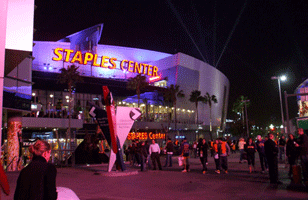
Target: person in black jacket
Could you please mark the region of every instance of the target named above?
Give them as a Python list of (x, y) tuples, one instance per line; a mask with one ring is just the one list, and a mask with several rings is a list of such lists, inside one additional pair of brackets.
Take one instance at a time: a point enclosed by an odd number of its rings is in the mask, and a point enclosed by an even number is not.
[(248, 160), (249, 173), (252, 173), (252, 166), (255, 172), (255, 153), (257, 150), (257, 148), (251, 137), (249, 137), (245, 145), (244, 144), (244, 149), (246, 153), (247, 151), (247, 162)]
[[(169, 139), (168, 137), (168, 140), (165, 148), (166, 150), (166, 161), (164, 167), (168, 167), (166, 166), (172, 167), (172, 158), (174, 149), (173, 144), (170, 137)], [(168, 164), (169, 161), (169, 166)]]
[(143, 141), (141, 142), (139, 143), (141, 143), (140, 150), (140, 157), (141, 167), (141, 171), (145, 171), (146, 167), (146, 160), (148, 156), (147, 150), (145, 144), (145, 142)]
[(295, 147), (296, 142), (295, 141), (294, 136), (293, 134), (289, 134), (289, 137), (286, 144), (286, 155), (288, 159), (288, 162), (290, 166), (288, 175), (289, 175), (290, 179), (293, 173), (292, 170), (292, 166), (295, 165), (298, 155), (296, 154), (298, 154), (297, 151), (298, 153), (296, 146)]
[(261, 164), (262, 172), (260, 173), (265, 173), (265, 168), (268, 172), (268, 164), (265, 153), (264, 147), (265, 139), (262, 139), (261, 135), (258, 135), (257, 138), (256, 147), (257, 145), (257, 150), (259, 154), (260, 166)]
[(25, 199), (30, 200), (46, 200), (44, 199), (52, 200), (56, 200), (58, 195), (56, 189), (56, 177), (57, 171), (54, 165), (48, 162), (50, 157), (51, 151), (51, 147), (48, 142), (42, 140), (38, 140), (35, 144), (29, 147), (29, 151), (33, 154), (33, 158), (30, 164), (21, 171), (17, 181), (17, 184), (14, 196), (14, 200), (21, 200)]
[(134, 141), (136, 142), (135, 153), (136, 159), (138, 166), (141, 166), (141, 142), (140, 144), (139, 140)]
[(278, 147), (274, 140), (274, 135), (271, 133), (269, 133), (268, 136), (268, 140), (264, 143), (265, 153), (267, 158), (269, 169), (269, 173), (270, 183), (275, 184), (279, 184), (283, 183), (279, 181), (278, 178)]
[(208, 144), (205, 139), (200, 138), (199, 141), (197, 148), (198, 150), (198, 155), (200, 158), (201, 163), (203, 167), (202, 171), (204, 175), (207, 171), (207, 165), (206, 167), (207, 160)]
[(285, 149), (286, 143), (285, 136), (281, 136), (281, 137), (278, 142), (279, 146), (279, 160), (280, 160), (284, 159), (282, 158), (285, 153)]
[(301, 128), (298, 129), (298, 134), (299, 136), (296, 142), (296, 147), (299, 147), (299, 156), (301, 160), (301, 165), (303, 173), (303, 176), (306, 187), (308, 187), (308, 138), (307, 134), (305, 134), (303, 129)]
[(149, 150), (149, 148), (150, 144), (149, 146), (148, 141), (145, 141), (145, 147), (147, 151), (147, 155), (146, 162), (148, 166), (148, 169), (151, 169), (152, 165), (151, 167), (151, 160)]

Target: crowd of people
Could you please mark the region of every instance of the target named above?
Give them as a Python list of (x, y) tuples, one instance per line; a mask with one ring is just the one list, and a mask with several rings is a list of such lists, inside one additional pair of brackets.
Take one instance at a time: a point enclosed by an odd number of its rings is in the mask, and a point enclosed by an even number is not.
[[(246, 141), (243, 137), (237, 141), (233, 141), (228, 139), (218, 138), (212, 141), (207, 141), (203, 137), (189, 145), (186, 138), (179, 144), (172, 142), (170, 137), (164, 146), (160, 148), (158, 144), (153, 139), (151, 146), (145, 141), (139, 142), (138, 140), (134, 141), (126, 150), (127, 160), (133, 166), (141, 166), (141, 171), (145, 171), (147, 169), (162, 170), (162, 166), (160, 162), (160, 155), (165, 153), (165, 163), (164, 167), (172, 167), (172, 157), (174, 153), (177, 153), (183, 164), (182, 172), (190, 172), (190, 166), (189, 159), (199, 157), (202, 168), (202, 173), (206, 174), (208, 170), (207, 166), (208, 162), (208, 154), (214, 159), (215, 167), (215, 173), (219, 174), (224, 173), (228, 174), (228, 156), (237, 150), (240, 152), (239, 161), (240, 164), (244, 162), (248, 164), (248, 173), (256, 172), (255, 160), (256, 152), (259, 157), (262, 175), (268, 171), (270, 183), (277, 184), (281, 184), (278, 177), (278, 162), (284, 160), (289, 162), (289, 178), (293, 180), (293, 170), (294, 166), (300, 163), (303, 173), (303, 177), (306, 185), (308, 185), (307, 167), (308, 159), (308, 139), (306, 134), (303, 134), (303, 129), (298, 129), (298, 139), (293, 134), (289, 134), (287, 139), (283, 136), (279, 138), (275, 138), (274, 134), (270, 133), (266, 136), (262, 138), (259, 134), (256, 139), (249, 137)], [(179, 147), (177, 152), (175, 149)]]
[[(289, 134), (287, 140), (283, 137), (276, 141), (273, 133), (269, 133), (268, 136), (263, 138), (259, 134), (254, 142), (254, 138), (248, 138), (246, 141), (241, 137), (238, 142), (225, 140), (222, 138), (217, 138), (216, 140), (207, 142), (205, 138), (201, 138), (194, 144), (190, 145), (185, 137), (181, 144), (173, 143), (169, 137), (163, 149), (153, 139), (149, 145), (147, 141), (143, 141), (135, 140), (126, 150), (127, 160), (132, 165), (137, 165), (143, 172), (147, 169), (157, 170), (156, 169), (162, 170), (162, 166), (160, 156), (163, 151), (166, 156), (164, 167), (173, 167), (172, 158), (175, 151), (175, 146), (179, 145), (179, 157), (183, 164), (182, 172), (190, 172), (190, 157), (199, 157), (202, 168), (202, 173), (206, 174), (208, 170), (207, 166), (208, 162), (208, 151), (215, 162), (215, 173), (219, 174), (222, 173), (228, 174), (228, 157), (232, 152), (235, 145), (240, 152), (239, 163), (247, 160), (248, 166), (248, 172), (251, 173), (255, 171), (255, 153), (257, 152), (259, 155), (262, 172), (268, 171), (270, 183), (275, 184), (280, 184), (278, 170), (278, 159), (282, 158), (284, 152), (290, 166), (289, 173), (290, 178), (292, 179), (293, 170), (295, 165), (300, 162), (305, 185), (308, 186), (308, 137), (300, 127), (297, 139), (293, 134)], [(43, 140), (37, 140), (35, 144), (30, 146), (29, 150), (33, 155), (32, 160), (29, 165), (22, 169), (18, 178), (15, 192), (14, 199), (57, 199), (56, 178), (57, 171), (54, 165), (48, 162), (50, 158), (51, 148), (50, 144)], [(10, 193), (8, 183), (3, 168), (0, 168), (1, 177), (0, 182), (2, 189), (7, 195)]]
[(293, 180), (293, 170), (297, 169), (296, 167), (300, 163), (303, 174), (303, 179), (307, 187), (308, 185), (308, 138), (301, 127), (298, 130), (298, 137), (296, 138), (294, 134), (289, 134), (287, 139), (283, 136), (275, 139), (274, 133), (270, 133), (263, 139), (259, 134), (255, 143), (250, 137), (245, 143), (244, 138), (240, 138), (238, 146), (241, 153), (239, 162), (242, 163), (243, 159), (247, 159), (250, 174), (255, 168), (255, 153), (258, 152), (259, 156), (262, 173), (265, 173), (265, 170), (269, 172), (270, 183), (279, 184), (283, 183), (279, 181), (278, 168), (278, 163), (283, 160), (288, 161), (289, 166), (289, 170), (288, 174), (290, 179)]
[[(228, 157), (231, 153), (235, 153), (236, 147), (236, 141), (227, 141), (222, 138), (218, 138), (213, 141), (206, 141), (206, 139), (202, 138), (195, 142), (191, 145), (187, 142), (187, 138), (184, 138), (180, 144), (178, 141), (172, 142), (169, 137), (164, 147), (160, 148), (156, 141), (152, 140), (150, 146), (147, 141), (140, 142), (139, 140), (135, 140), (125, 149), (126, 159), (130, 164), (132, 166), (136, 166), (141, 167), (141, 171), (145, 171), (146, 168), (156, 170), (157, 168), (162, 171), (162, 167), (159, 158), (161, 154), (165, 154), (165, 163), (164, 167), (173, 167), (172, 158), (174, 154), (179, 155), (179, 156), (183, 163), (183, 168), (182, 172), (189, 172), (190, 170), (189, 158), (192, 157), (197, 158), (199, 156), (202, 167), (202, 173), (205, 174), (207, 173), (208, 156), (208, 152), (214, 159), (216, 167), (215, 173), (220, 174), (221, 172), (228, 173)], [(251, 158), (251, 162), (255, 163)]]

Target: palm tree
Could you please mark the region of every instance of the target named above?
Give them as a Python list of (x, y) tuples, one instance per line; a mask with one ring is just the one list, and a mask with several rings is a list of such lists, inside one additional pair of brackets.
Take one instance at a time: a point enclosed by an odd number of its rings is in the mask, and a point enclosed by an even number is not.
[(214, 103), (218, 103), (217, 99), (215, 95), (210, 95), (207, 91), (206, 94), (203, 99), (203, 103), (207, 104), (209, 105), (210, 113), (210, 135), (212, 141), (212, 119), (211, 112), (212, 102)]
[(164, 93), (164, 99), (172, 104), (174, 108), (175, 125), (175, 131), (177, 128), (177, 117), (176, 113), (177, 105), (177, 98), (181, 98), (185, 97), (185, 95), (182, 90), (179, 89), (180, 86), (179, 85), (175, 85), (171, 84), (170, 87), (167, 87)]
[(149, 99), (145, 98), (142, 100), (145, 105), (145, 110), (144, 108), (145, 115), (144, 117), (146, 122), (148, 119), (148, 100)]
[(139, 74), (133, 78), (129, 78), (128, 84), (127, 85), (127, 89), (134, 90), (136, 90), (136, 92), (138, 100), (138, 108), (140, 104), (140, 96), (141, 90), (145, 88), (147, 85), (148, 87), (148, 82), (146, 81), (146, 77), (141, 75), (142, 74)]
[(201, 101), (202, 101), (203, 97), (201, 95), (201, 91), (197, 90), (195, 90), (191, 92), (189, 101), (193, 102), (194, 104), (195, 102), (196, 110), (196, 120), (195, 118), (196, 122), (195, 122), (197, 125), (198, 121), (198, 102)]
[(69, 115), (69, 125), (66, 136), (66, 147), (67, 149), (68, 141), (67, 143), (68, 137), (70, 140), (71, 134), (71, 124), (72, 102), (72, 90), (76, 85), (77, 82), (82, 82), (83, 80), (78, 71), (77, 71), (79, 67), (78, 67), (74, 65), (70, 65), (72, 66), (67, 66), (67, 69), (65, 68), (60, 69), (61, 73), (58, 76), (58, 83), (65, 84), (67, 84), (69, 93), (69, 111), (68, 109)]
[(246, 102), (246, 106), (247, 108), (250, 104), (250, 102), (245, 101), (249, 98), (242, 95), (241, 96), (237, 98), (237, 99), (233, 104), (233, 106), (232, 111), (236, 113), (241, 113), (241, 117), (240, 117), (242, 120), (243, 126), (244, 128), (244, 112), (245, 104)]

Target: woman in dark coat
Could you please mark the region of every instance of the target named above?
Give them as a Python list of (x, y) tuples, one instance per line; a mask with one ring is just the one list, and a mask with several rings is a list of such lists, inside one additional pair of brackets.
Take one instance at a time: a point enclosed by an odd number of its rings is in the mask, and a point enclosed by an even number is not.
[(252, 173), (252, 166), (254, 169), (255, 172), (255, 153), (257, 150), (256, 146), (252, 139), (253, 138), (248, 138), (248, 139), (244, 147), (244, 149), (247, 153), (247, 158), (249, 170), (249, 173)]
[(30, 164), (21, 171), (17, 181), (17, 184), (14, 196), (14, 200), (21, 200), (25, 199), (30, 200), (46, 200), (44, 199), (52, 200), (57, 200), (56, 181), (56, 177), (57, 171), (54, 165), (48, 162), (50, 157), (51, 151), (51, 147), (48, 142), (42, 140), (38, 140), (35, 144), (29, 147), (29, 151), (33, 154), (33, 158)]

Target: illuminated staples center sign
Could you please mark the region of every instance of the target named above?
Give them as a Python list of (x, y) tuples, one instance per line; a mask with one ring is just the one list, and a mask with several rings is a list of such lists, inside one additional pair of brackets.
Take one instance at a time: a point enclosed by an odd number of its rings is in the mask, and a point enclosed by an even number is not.
[(150, 133), (146, 132), (130, 132), (127, 137), (127, 140), (132, 140), (139, 139), (137, 140), (157, 139), (164, 139), (166, 138), (166, 134), (164, 133), (158, 133), (148, 132)]
[(155, 66), (143, 63), (139, 63), (134, 61), (127, 60), (123, 60), (120, 62), (120, 66), (117, 66), (116, 62), (117, 58), (112, 57), (104, 56), (99, 57), (97, 54), (93, 54), (89, 52), (87, 52), (83, 55), (81, 51), (75, 51), (70, 49), (56, 48), (54, 51), (55, 57), (52, 58), (53, 61), (62, 61), (70, 63), (78, 63), (82, 65), (87, 65), (91, 62), (92, 66), (106, 68), (111, 69), (115, 69), (117, 68), (122, 70), (123, 71), (129, 71), (127, 72), (142, 74), (154, 77), (155, 77), (159, 76), (157, 74), (158, 68)]

